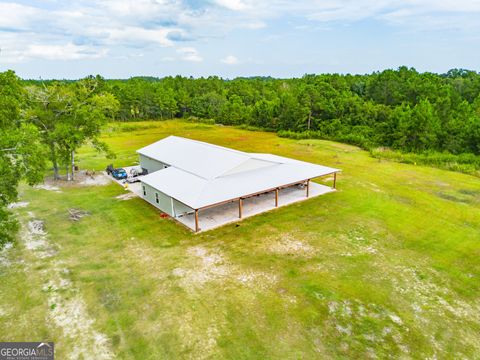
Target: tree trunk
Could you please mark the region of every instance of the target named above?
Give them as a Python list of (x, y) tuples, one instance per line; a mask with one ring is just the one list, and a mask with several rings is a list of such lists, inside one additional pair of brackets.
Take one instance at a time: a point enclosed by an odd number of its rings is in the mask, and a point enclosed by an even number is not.
[(311, 126), (311, 117), (312, 113), (313, 112), (309, 111), (308, 118), (307, 129), (310, 130)]
[(71, 179), (73, 182), (74, 178), (75, 162), (75, 153), (73, 149), (71, 152)]
[(51, 160), (53, 165), (54, 175), (54, 180), (58, 180), (59, 178), (59, 172), (57, 159), (54, 145), (52, 144), (50, 145), (51, 155)]

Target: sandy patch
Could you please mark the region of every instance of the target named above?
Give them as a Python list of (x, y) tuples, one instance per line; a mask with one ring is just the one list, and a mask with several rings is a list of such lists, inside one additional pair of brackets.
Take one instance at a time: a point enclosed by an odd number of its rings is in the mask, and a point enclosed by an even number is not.
[(12, 209), (23, 208), (27, 207), (29, 204), (29, 202), (21, 201), (22, 202), (18, 202), (10, 203), (7, 207), (8, 209)]
[[(114, 357), (110, 347), (108, 338), (103, 334), (97, 331), (94, 326), (95, 321), (90, 316), (78, 289), (74, 288), (69, 278), (70, 270), (57, 261), (46, 262), (42, 259), (46, 257), (54, 257), (56, 252), (50, 243), (44, 221), (34, 218), (23, 225), (22, 237), (25, 247), (38, 259), (37, 263), (47, 267), (41, 271), (45, 280), (42, 290), (47, 294), (47, 301), (50, 308), (47, 321), (54, 324), (62, 329), (63, 336), (71, 340), (73, 344), (71, 350), (67, 352), (69, 359), (110, 359)], [(31, 212), (32, 217), (36, 216)]]
[(64, 336), (76, 342), (69, 356), (70, 359), (112, 359), (113, 355), (109, 348), (109, 342), (107, 337), (94, 329), (94, 321), (88, 314), (85, 303), (79, 295), (68, 299), (54, 293), (49, 297), (48, 302), (51, 309), (50, 313), (50, 317), (57, 326), (62, 328)]
[(11, 259), (10, 261), (9, 254), (10, 250), (13, 246), (13, 244), (11, 243), (6, 243), (2, 249), (0, 251), (0, 266), (2, 266), (7, 267), (11, 265)]
[(132, 199), (139, 196), (134, 193), (129, 191), (128, 193), (122, 194), (115, 197), (116, 199), (125, 201), (128, 200)]
[(43, 236), (46, 235), (44, 221), (40, 220), (36, 219), (38, 220), (32, 220), (28, 222), (27, 227), (28, 225), (28, 230), (31, 235), (39, 235)]
[(340, 235), (341, 244), (342, 242), (345, 247), (344, 251), (340, 253), (340, 256), (348, 257), (362, 255), (378, 255), (377, 242), (374, 236), (370, 234), (367, 237), (363, 232), (363, 230), (359, 228), (360, 229), (351, 229), (348, 233)]
[(299, 234), (293, 233), (285, 233), (287, 234), (278, 235), (270, 237), (265, 238), (259, 245), (260, 249), (265, 252), (278, 255), (296, 256), (305, 257), (313, 257), (318, 253), (318, 249), (308, 243), (305, 239), (307, 235), (303, 233)]
[(101, 186), (108, 185), (112, 180), (111, 178), (104, 174), (100, 173), (92, 176), (86, 176), (80, 181), (79, 182), (80, 185), (87, 186)]
[(229, 282), (235, 284), (260, 289), (265, 289), (270, 287), (278, 281), (276, 275), (264, 272), (242, 269), (238, 266), (227, 261), (222, 253), (218, 250), (209, 250), (201, 246), (193, 246), (186, 251), (190, 259), (187, 263), (192, 265), (192, 267), (184, 268), (174, 268), (171, 274), (179, 279), (179, 283), (184, 289), (189, 290), (198, 288), (207, 283), (216, 282), (221, 282), (225, 284)]
[(200, 246), (196, 246), (188, 249), (186, 254), (196, 259), (197, 266), (192, 269), (187, 269), (177, 268), (172, 271), (172, 275), (180, 277), (182, 285), (186, 288), (197, 285), (202, 285), (208, 282), (221, 279), (230, 276), (232, 271), (230, 265), (225, 263), (223, 256), (218, 253), (210, 252), (206, 249)]
[(163, 279), (167, 278), (169, 274), (158, 270), (158, 264), (164, 262), (161, 251), (160, 249), (145, 245), (136, 241), (135, 237), (131, 237), (127, 243), (124, 253), (125, 253), (125, 259), (128, 259), (124, 266), (130, 266), (130, 262), (133, 262), (142, 269), (143, 274), (147, 275), (151, 280), (156, 282)]
[(194, 314), (188, 312), (182, 315), (182, 319), (178, 322), (179, 326), (179, 334), (182, 339), (182, 347), (193, 355), (186, 357), (189, 359), (211, 359), (215, 354), (218, 347), (217, 342), (220, 332), (218, 329), (218, 323), (213, 319), (207, 327), (202, 329), (195, 328), (195, 318)]
[(56, 253), (56, 249), (48, 242), (47, 238), (47, 234), (45, 230), (45, 225), (43, 221), (36, 219), (28, 221), (26, 228), (22, 232), (22, 238), (24, 245), (27, 250), (33, 251), (35, 255), (39, 258), (48, 258), (54, 256)]
[(310, 257), (316, 255), (316, 249), (307, 243), (297, 239), (290, 234), (286, 234), (280, 239), (276, 240), (271, 243), (268, 241), (267, 249), (269, 252), (281, 255), (298, 255)]
[[(439, 274), (432, 270), (427, 271), (409, 267), (399, 266), (395, 266), (395, 273), (398, 276), (391, 276), (395, 290), (399, 293), (415, 299), (411, 306), (416, 315), (420, 320), (427, 321), (423, 317), (422, 313), (429, 313), (434, 317), (441, 317), (452, 316), (460, 321), (474, 321), (480, 324), (480, 301), (475, 301), (471, 303), (461, 300), (455, 298), (457, 297), (442, 281), (443, 277)], [(478, 347), (480, 351), (480, 343)]]
[(34, 186), (35, 189), (39, 189), (44, 190), (56, 192), (58, 193), (62, 192), (58, 186), (49, 184), (39, 184)]
[[(410, 330), (405, 326), (400, 316), (390, 311), (379, 305), (373, 304), (367, 304), (357, 301), (344, 300), (342, 301), (328, 301), (327, 306), (329, 315), (327, 320), (330, 326), (333, 327), (340, 337), (348, 337), (351, 342), (355, 343), (357, 338), (362, 338), (372, 345), (381, 346), (389, 340), (393, 340), (397, 349), (404, 353), (409, 353), (410, 349), (405, 345), (402, 333)], [(387, 324), (381, 331), (365, 331), (372, 319)], [(366, 356), (374, 358), (377, 356), (372, 348), (368, 347)], [(348, 344), (344, 343), (344, 347), (348, 350)]]

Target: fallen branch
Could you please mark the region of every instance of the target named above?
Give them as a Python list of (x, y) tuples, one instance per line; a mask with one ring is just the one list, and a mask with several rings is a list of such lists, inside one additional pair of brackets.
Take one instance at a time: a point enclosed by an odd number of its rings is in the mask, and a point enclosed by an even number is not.
[(73, 209), (68, 209), (69, 215), (70, 220), (74, 221), (78, 221), (82, 218), (91, 214), (87, 211), (86, 211), (79, 209), (71, 208)]

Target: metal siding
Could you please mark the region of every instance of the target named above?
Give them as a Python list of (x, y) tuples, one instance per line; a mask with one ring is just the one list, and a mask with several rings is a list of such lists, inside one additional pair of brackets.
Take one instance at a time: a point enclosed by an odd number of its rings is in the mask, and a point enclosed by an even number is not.
[[(146, 190), (146, 195), (143, 195), (143, 186), (142, 189), (142, 197), (147, 201), (159, 209), (163, 212), (173, 216), (172, 207), (172, 201), (171, 197), (170, 197), (156, 189), (146, 184), (142, 183)], [(156, 202), (156, 192), (159, 197), (159, 203)]]
[(173, 198), (172, 197), (173, 208), (175, 216), (177, 216), (181, 215), (185, 213), (193, 212), (195, 210), (191, 208)]
[(164, 169), (166, 165), (160, 161), (154, 160), (150, 158), (140, 154), (139, 156), (140, 164), (141, 167), (148, 170), (149, 175), (150, 174), (156, 171)]

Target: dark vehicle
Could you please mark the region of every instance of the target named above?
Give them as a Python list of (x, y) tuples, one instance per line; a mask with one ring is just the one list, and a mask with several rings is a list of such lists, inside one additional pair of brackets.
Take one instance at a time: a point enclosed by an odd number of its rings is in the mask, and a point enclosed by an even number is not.
[(112, 173), (115, 169), (114, 170), (113, 164), (111, 164), (107, 166), (106, 171), (107, 175), (112, 175)]
[(114, 169), (111, 173), (114, 178), (118, 180), (125, 179), (128, 177), (127, 172), (122, 168), (118, 168), (120, 169)]

